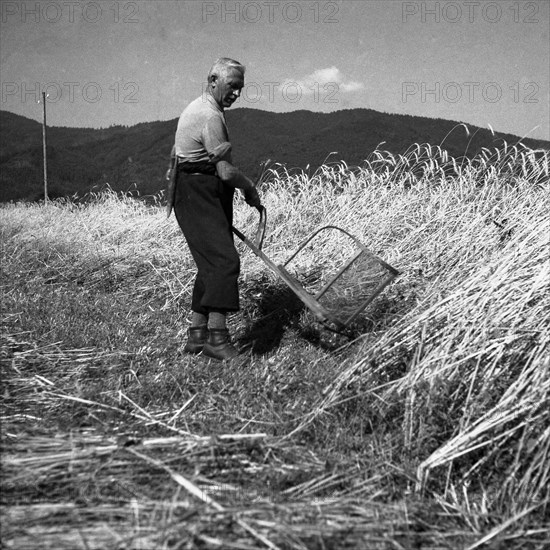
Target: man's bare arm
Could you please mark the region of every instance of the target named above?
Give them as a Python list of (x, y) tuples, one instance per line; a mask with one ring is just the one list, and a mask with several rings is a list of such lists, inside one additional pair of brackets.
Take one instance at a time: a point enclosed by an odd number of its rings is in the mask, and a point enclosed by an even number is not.
[(248, 205), (258, 208), (261, 207), (261, 202), (256, 188), (256, 184), (242, 173), (239, 169), (234, 166), (229, 162), (225, 160), (221, 160), (216, 163), (217, 174), (223, 182), (235, 188), (239, 188), (244, 190), (244, 197)]
[(236, 167), (226, 160), (221, 160), (215, 164), (218, 175), (222, 181), (232, 187), (247, 190), (255, 189), (256, 186), (254, 182), (247, 177)]
[(220, 179), (226, 184), (234, 188), (242, 189), (244, 192), (245, 201), (251, 206), (259, 208), (262, 205), (256, 188), (256, 184), (242, 173), (239, 169), (232, 164), (230, 154), (231, 150), (231, 146), (229, 142), (223, 142), (210, 151), (209, 154), (211, 161), (215, 163), (217, 173)]

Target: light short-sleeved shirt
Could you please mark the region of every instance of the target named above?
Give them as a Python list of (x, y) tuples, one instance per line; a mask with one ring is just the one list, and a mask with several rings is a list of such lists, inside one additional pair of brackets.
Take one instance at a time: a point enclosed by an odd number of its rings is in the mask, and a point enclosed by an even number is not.
[(206, 93), (193, 101), (185, 108), (180, 117), (178, 122), (175, 139), (175, 145), (178, 162), (201, 163), (216, 164), (221, 158), (231, 162), (231, 147), (223, 110), (211, 95)]

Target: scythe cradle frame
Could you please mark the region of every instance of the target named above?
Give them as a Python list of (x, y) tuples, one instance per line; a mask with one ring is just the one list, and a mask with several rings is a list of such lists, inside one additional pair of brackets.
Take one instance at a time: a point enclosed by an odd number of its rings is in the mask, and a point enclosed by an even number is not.
[[(282, 264), (276, 265), (262, 250), (266, 224), (266, 211), (263, 206), (258, 208), (260, 219), (253, 242), (233, 226), (232, 232), (281, 279), (312, 312), (320, 323), (331, 331), (343, 334), (374, 299), (399, 275), (398, 271), (368, 250), (359, 239), (337, 226), (329, 225), (319, 228), (300, 244), (293, 254)], [(358, 251), (346, 261), (334, 275), (314, 294), (309, 293), (296, 278), (287, 271), (287, 267), (320, 232), (331, 230), (338, 231), (347, 236), (357, 247)], [(350, 314), (342, 317), (322, 305), (319, 301), (348, 270), (357, 262), (364, 257), (379, 264), (388, 273), (380, 279), (371, 293), (354, 308)]]

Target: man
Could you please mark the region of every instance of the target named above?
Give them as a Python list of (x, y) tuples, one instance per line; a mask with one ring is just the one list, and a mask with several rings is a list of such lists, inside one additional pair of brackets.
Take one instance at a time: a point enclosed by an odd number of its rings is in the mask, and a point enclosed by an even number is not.
[(239, 310), (238, 278), (240, 270), (240, 260), (234, 245), (232, 232), (233, 202), (234, 188), (243, 189), (246, 202), (251, 206), (260, 207), (261, 203), (254, 183), (232, 165), (230, 144), (223, 110), (229, 108), (238, 98), (244, 85), (245, 67), (238, 62), (227, 58), (220, 58), (213, 65), (208, 75), (208, 86), (205, 94), (189, 104), (179, 118), (172, 156), (177, 171), (173, 202), (173, 206), (178, 223), (182, 230), (198, 270), (192, 294), (192, 317), (187, 340), (184, 350), (189, 353), (199, 353), (226, 362), (239, 354), (231, 343), (226, 323), (227, 314)]

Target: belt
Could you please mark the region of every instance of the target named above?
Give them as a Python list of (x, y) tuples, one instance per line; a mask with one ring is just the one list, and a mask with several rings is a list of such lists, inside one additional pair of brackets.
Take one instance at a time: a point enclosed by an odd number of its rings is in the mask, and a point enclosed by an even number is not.
[(204, 175), (217, 176), (216, 168), (213, 164), (205, 163), (187, 163), (178, 163), (177, 169), (187, 174), (194, 175)]

